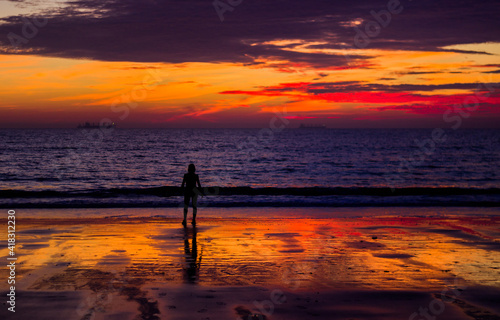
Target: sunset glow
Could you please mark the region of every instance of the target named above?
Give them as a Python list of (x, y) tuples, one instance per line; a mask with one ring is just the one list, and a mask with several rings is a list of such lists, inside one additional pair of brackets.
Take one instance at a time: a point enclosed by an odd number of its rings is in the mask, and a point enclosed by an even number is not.
[[(280, 36), (249, 34), (238, 36), (230, 29), (247, 18), (235, 15), (220, 25), (215, 13), (204, 21), (207, 28), (220, 33), (225, 27), (236, 47), (233, 58), (220, 48), (213, 49), (203, 42), (198, 52), (191, 47), (198, 41), (186, 37), (186, 57), (177, 54), (176, 48), (158, 42), (163, 34), (152, 33), (150, 42), (145, 41), (142, 34), (136, 34), (136, 44), (127, 47), (128, 40), (118, 46), (120, 53), (114, 55), (110, 43), (127, 32), (121, 29), (106, 29), (109, 35), (95, 34), (108, 42), (104, 47), (97, 47), (90, 33), (82, 37), (82, 43), (71, 44), (72, 30), (62, 32), (68, 41), (55, 43), (51, 40), (65, 22), (61, 17), (63, 10), (70, 10), (74, 25), (84, 22), (83, 18), (93, 19), (104, 26), (118, 19), (110, 13), (123, 9), (107, 4), (98, 10), (69, 6), (63, 2), (55, 2), (26, 11), (9, 2), (3, 2), (5, 19), (0, 26), (0, 126), (7, 127), (74, 127), (80, 122), (109, 119), (123, 127), (263, 127), (277, 109), (286, 112), (292, 127), (300, 123), (325, 124), (330, 127), (417, 127), (450, 126), (442, 120), (445, 112), (465, 103), (479, 91), (483, 95), (464, 127), (497, 126), (499, 118), (500, 43), (494, 39), (472, 43), (467, 38), (462, 44), (458, 39), (452, 43), (427, 44), (429, 34), (415, 39), (411, 29), (397, 35), (397, 28), (406, 25), (404, 11), (365, 46), (356, 43), (356, 34), (367, 22), (366, 12), (360, 9), (348, 20), (324, 14), (324, 18), (304, 23), (304, 30)], [(25, 15), (40, 25), (32, 38), (13, 38), (13, 34), (20, 36), (26, 22)], [(148, 33), (147, 16), (154, 8), (147, 7), (138, 28)], [(327, 31), (320, 29), (325, 23), (333, 29)], [(48, 17), (44, 24), (35, 18)], [(222, 35), (213, 42), (225, 41)], [(124, 18), (131, 13), (124, 9)], [(79, 48), (86, 42), (89, 48)]]

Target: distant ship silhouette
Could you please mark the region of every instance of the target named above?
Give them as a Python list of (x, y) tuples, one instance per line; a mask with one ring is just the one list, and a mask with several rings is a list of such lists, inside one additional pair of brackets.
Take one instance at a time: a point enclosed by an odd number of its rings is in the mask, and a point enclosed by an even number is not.
[(302, 123), (298, 128), (303, 129), (326, 129), (326, 125), (322, 124), (324, 125), (307, 125)]
[(89, 122), (85, 122), (84, 124), (80, 124), (76, 127), (78, 128), (89, 129), (97, 129), (102, 127), (105, 128), (112, 128), (116, 127), (115, 123), (104, 123), (101, 125), (93, 123), (92, 124)]

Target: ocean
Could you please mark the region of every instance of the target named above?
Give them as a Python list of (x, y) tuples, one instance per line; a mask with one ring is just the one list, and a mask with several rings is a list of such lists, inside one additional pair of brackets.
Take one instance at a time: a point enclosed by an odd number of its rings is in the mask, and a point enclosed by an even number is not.
[(182, 203), (180, 185), (189, 163), (194, 163), (207, 196), (200, 199), (200, 206), (225, 207), (318, 207), (381, 206), (483, 206), (496, 207), (500, 205), (500, 129), (472, 129), (441, 131), (429, 129), (286, 129), (280, 132), (258, 129), (125, 129), (0, 129), (0, 207), (11, 208), (175, 207)]

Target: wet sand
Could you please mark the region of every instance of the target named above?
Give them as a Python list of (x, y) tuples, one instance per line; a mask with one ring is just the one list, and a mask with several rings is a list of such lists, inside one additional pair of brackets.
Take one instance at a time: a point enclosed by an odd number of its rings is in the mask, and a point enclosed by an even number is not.
[[(40, 218), (18, 218), (16, 225), (16, 313), (8, 312), (5, 298), (2, 302), (0, 313), (2, 319), (300, 319), (425, 319), (430, 316), (439, 319), (500, 319), (500, 252), (500, 217), (476, 216), (328, 218), (322, 219), (295, 218), (287, 219), (200, 218), (196, 227), (183, 228), (178, 219), (159, 217), (71, 218), (46, 219)], [(2, 279), (0, 289), (6, 298), (8, 284)], [(0, 270), (0, 278), (7, 279), (9, 270), (5, 267)], [(8, 250), (2, 245), (2, 261), (7, 261)], [(5, 229), (0, 234), (5, 239)]]

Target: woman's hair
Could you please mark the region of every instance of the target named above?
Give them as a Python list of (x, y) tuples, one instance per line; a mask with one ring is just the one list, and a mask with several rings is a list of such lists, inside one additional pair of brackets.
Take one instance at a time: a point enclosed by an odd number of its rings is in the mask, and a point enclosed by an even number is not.
[(189, 164), (188, 168), (188, 172), (191, 173), (195, 173), (196, 169), (194, 164), (190, 163), (192, 164)]

